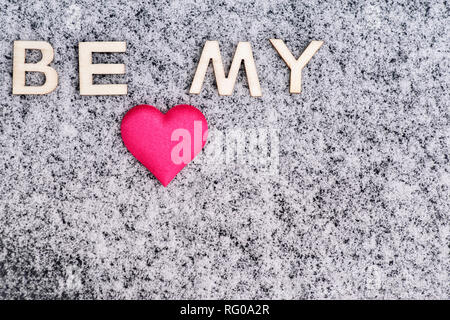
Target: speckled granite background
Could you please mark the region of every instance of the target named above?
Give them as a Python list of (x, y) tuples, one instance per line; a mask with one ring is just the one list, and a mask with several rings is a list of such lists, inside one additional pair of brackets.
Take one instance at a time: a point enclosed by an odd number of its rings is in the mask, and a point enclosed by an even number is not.
[[(321, 1), (170, 1), (117, 2), (95, 1), (1, 1), (0, 18), (0, 298), (281, 298), (285, 299), (348, 298), (449, 298), (449, 112), (449, 4), (444, 1), (335, 2)], [(203, 111), (211, 128), (223, 132), (261, 128), (279, 132), (278, 174), (248, 163), (227, 163), (221, 167), (198, 158), (184, 169), (166, 190), (125, 148), (120, 138), (120, 121), (128, 109), (139, 103), (152, 104), (165, 111), (179, 103), (193, 104)], [(251, 41), (263, 92), (263, 98), (250, 98), (246, 78), (241, 72), (232, 97), (219, 97), (210, 71), (200, 96), (187, 94), (205, 40), (219, 40), (227, 69), (238, 41)], [(58, 89), (47, 96), (12, 96), (12, 43), (16, 40), (48, 40), (55, 49), (54, 66), (60, 76)], [(118, 97), (80, 97), (78, 89), (78, 41), (127, 40), (127, 54), (99, 55), (96, 61), (125, 62), (127, 75), (101, 77), (98, 82), (128, 82), (129, 95)], [(267, 39), (282, 38), (297, 57), (312, 39), (326, 42), (303, 71), (303, 92), (299, 95), (288, 94), (289, 71)], [(34, 73), (28, 79), (32, 84), (43, 80)], [(30, 59), (39, 59), (39, 55), (31, 54)]]

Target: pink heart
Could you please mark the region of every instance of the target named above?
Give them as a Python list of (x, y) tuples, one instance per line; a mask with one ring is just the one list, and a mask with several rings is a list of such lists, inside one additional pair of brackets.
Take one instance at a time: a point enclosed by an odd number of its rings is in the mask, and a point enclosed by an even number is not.
[(201, 111), (190, 105), (177, 105), (164, 114), (154, 107), (149, 105), (139, 105), (134, 107), (125, 114), (121, 124), (121, 133), (124, 143), (127, 148), (134, 156), (141, 163), (166, 187), (170, 182), (201, 150), (206, 142), (208, 131), (207, 123), (205, 118)]

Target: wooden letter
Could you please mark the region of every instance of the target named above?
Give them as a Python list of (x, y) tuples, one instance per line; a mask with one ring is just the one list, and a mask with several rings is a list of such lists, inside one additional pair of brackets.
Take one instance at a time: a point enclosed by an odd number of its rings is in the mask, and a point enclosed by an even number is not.
[[(14, 41), (13, 64), (13, 86), (12, 93), (16, 95), (23, 94), (32, 94), (41, 95), (46, 94), (52, 91), (57, 87), (58, 81), (58, 74), (52, 67), (48, 66), (53, 60), (54, 56), (54, 52), (52, 47), (48, 42), (42, 41)], [(26, 86), (25, 79), (26, 72), (42, 72), (45, 76), (45, 83), (40, 86)], [(36, 63), (25, 63), (26, 49), (33, 49), (40, 50), (42, 54), (42, 59)]]
[(219, 95), (231, 95), (233, 91), (235, 83), (241, 63), (243, 60), (248, 81), (251, 96), (258, 97), (262, 95), (256, 68), (250, 43), (248, 42), (239, 42), (229, 71), (228, 78), (225, 74), (218, 41), (206, 41), (190, 90), (190, 94), (199, 94), (201, 90), (207, 70), (210, 60), (212, 60), (213, 68), (218, 88)]
[(322, 45), (324, 41), (312, 41), (298, 59), (295, 58), (285, 44), (283, 40), (279, 39), (270, 39), (270, 41), (277, 51), (281, 57), (285, 62), (291, 70), (290, 79), (290, 93), (301, 93), (301, 74), (302, 70), (313, 56), (319, 49)]
[(103, 84), (93, 85), (93, 74), (125, 74), (125, 64), (92, 64), (92, 52), (126, 52), (126, 42), (79, 42), (79, 64), (80, 86), (80, 95), (127, 95), (127, 84)]

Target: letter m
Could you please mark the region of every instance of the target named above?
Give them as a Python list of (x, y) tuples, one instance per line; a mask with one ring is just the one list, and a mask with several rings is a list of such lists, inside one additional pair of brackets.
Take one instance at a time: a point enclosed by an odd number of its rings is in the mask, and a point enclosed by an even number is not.
[(248, 81), (251, 96), (258, 97), (262, 95), (256, 68), (250, 43), (248, 42), (239, 42), (234, 55), (228, 76), (226, 78), (218, 41), (206, 41), (200, 59), (190, 90), (190, 94), (199, 94), (201, 90), (207, 70), (210, 60), (212, 60), (213, 68), (218, 88), (219, 95), (231, 95), (233, 91), (236, 80), (242, 61), (244, 62), (245, 69)]

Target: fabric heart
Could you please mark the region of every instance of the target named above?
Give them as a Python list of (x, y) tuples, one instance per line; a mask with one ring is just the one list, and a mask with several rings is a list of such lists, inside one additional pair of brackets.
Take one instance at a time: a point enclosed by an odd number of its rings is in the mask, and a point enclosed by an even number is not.
[(124, 143), (127, 148), (134, 156), (141, 163), (166, 187), (170, 182), (201, 150), (206, 142), (208, 131), (207, 123), (205, 118), (201, 111), (190, 105), (177, 105), (164, 114), (154, 107), (149, 105), (139, 105), (134, 107), (125, 114), (121, 124), (121, 133)]

